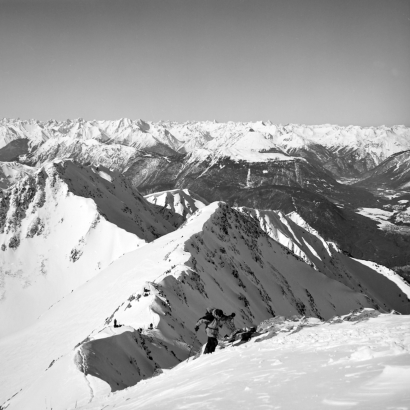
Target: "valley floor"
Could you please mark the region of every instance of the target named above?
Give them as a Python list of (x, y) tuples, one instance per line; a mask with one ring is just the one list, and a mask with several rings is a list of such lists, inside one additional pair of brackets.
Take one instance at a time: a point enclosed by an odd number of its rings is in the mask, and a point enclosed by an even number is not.
[(143, 381), (135, 386), (112, 394), (108, 397), (95, 398), (87, 405), (80, 408), (89, 410), (174, 409), (264, 409), (357, 409), (364, 410), (391, 409), (401, 410), (410, 409), (410, 316), (385, 314), (363, 321), (345, 322), (329, 324), (311, 318), (301, 330), (292, 334), (285, 329), (274, 337), (265, 334), (238, 347), (218, 350), (212, 355), (201, 356), (195, 360), (186, 361), (157, 377)]

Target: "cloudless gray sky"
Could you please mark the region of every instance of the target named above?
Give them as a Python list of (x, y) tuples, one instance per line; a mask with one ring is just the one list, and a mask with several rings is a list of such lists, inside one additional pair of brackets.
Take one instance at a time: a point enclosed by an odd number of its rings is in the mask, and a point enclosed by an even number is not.
[(0, 117), (48, 119), (84, 118), (93, 119), (141, 118), (147, 120), (171, 119), (177, 121), (215, 119), (219, 121), (271, 120), (276, 123), (385, 125), (401, 124), (410, 125), (410, 0), (74, 0), (0, 0)]

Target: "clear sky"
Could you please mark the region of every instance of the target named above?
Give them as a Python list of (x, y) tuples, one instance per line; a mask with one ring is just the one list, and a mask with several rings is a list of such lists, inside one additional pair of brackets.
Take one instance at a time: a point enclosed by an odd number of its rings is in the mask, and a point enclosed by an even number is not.
[(236, 121), (271, 120), (276, 123), (385, 125), (401, 124), (410, 125), (410, 0), (80, 0), (0, 0), (0, 117), (48, 119), (84, 118), (93, 119), (141, 118), (147, 120), (201, 120)]

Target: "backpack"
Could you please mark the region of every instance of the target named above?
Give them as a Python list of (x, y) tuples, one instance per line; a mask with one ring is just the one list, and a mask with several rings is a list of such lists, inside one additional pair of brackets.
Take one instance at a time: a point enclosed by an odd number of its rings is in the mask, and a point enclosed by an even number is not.
[(216, 315), (220, 316), (219, 317), (223, 316), (223, 311), (219, 309), (208, 308), (205, 315), (198, 320), (200, 320), (205, 319), (208, 323), (205, 324), (205, 328), (207, 329), (209, 325), (210, 324), (216, 320), (218, 320), (219, 319), (215, 316), (214, 316), (212, 312), (214, 311)]
[(210, 323), (215, 319), (212, 313), (208, 311), (207, 311), (205, 315), (198, 320), (200, 320), (204, 319), (205, 320), (208, 322), (210, 322), (205, 324), (205, 328), (207, 328), (209, 324)]

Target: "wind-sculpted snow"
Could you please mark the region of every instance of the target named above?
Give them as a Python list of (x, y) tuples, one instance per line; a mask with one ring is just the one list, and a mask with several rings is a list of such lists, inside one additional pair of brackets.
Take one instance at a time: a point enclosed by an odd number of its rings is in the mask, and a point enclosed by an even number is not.
[[(385, 314), (381, 315), (374, 311), (366, 310), (358, 313), (335, 319), (328, 323), (313, 319), (304, 320), (302, 325), (288, 320), (278, 320), (268, 330), (272, 337), (255, 339), (241, 346), (219, 350), (215, 353), (182, 363), (172, 370), (108, 397), (101, 397), (85, 406), (86, 410), (108, 409), (125, 410), (139, 409), (143, 410), (160, 409), (257, 409), (280, 408), (285, 410), (342, 408), (347, 409), (406, 409), (410, 400), (410, 392), (408, 388), (410, 381), (410, 317)], [(299, 327), (299, 331), (294, 331), (295, 327)]]
[[(11, 401), (8, 410), (25, 408), (28, 402), (30, 409), (43, 409), (46, 401), (54, 409), (63, 409), (86, 404), (102, 393), (121, 388), (158, 373), (157, 368), (186, 360), (192, 345), (196, 351), (207, 338), (202, 331), (195, 340), (194, 324), (208, 306), (218, 306), (227, 313), (236, 312), (235, 325), (241, 327), (256, 324), (275, 315), (287, 316), (297, 314), (327, 319), (337, 314), (342, 314), (358, 308), (375, 306), (365, 295), (354, 291), (316, 271), (266, 234), (255, 220), (223, 203), (215, 203), (199, 210), (179, 229), (121, 257), (104, 270), (66, 296), (49, 310), (32, 326), (0, 341), (2, 353), (0, 367), (1, 403), (22, 389)], [(31, 344), (36, 347), (36, 354), (32, 356)], [(113, 328), (114, 320), (123, 327)], [(229, 328), (222, 328), (222, 335), (229, 332)]]
[(88, 168), (67, 161), (52, 164), (24, 177), (9, 189), (0, 194), (0, 335), (8, 334), (33, 322), (45, 309), (94, 276), (121, 255), (174, 230), (172, 226), (136, 191), (131, 189), (123, 177), (117, 176), (110, 182)]

